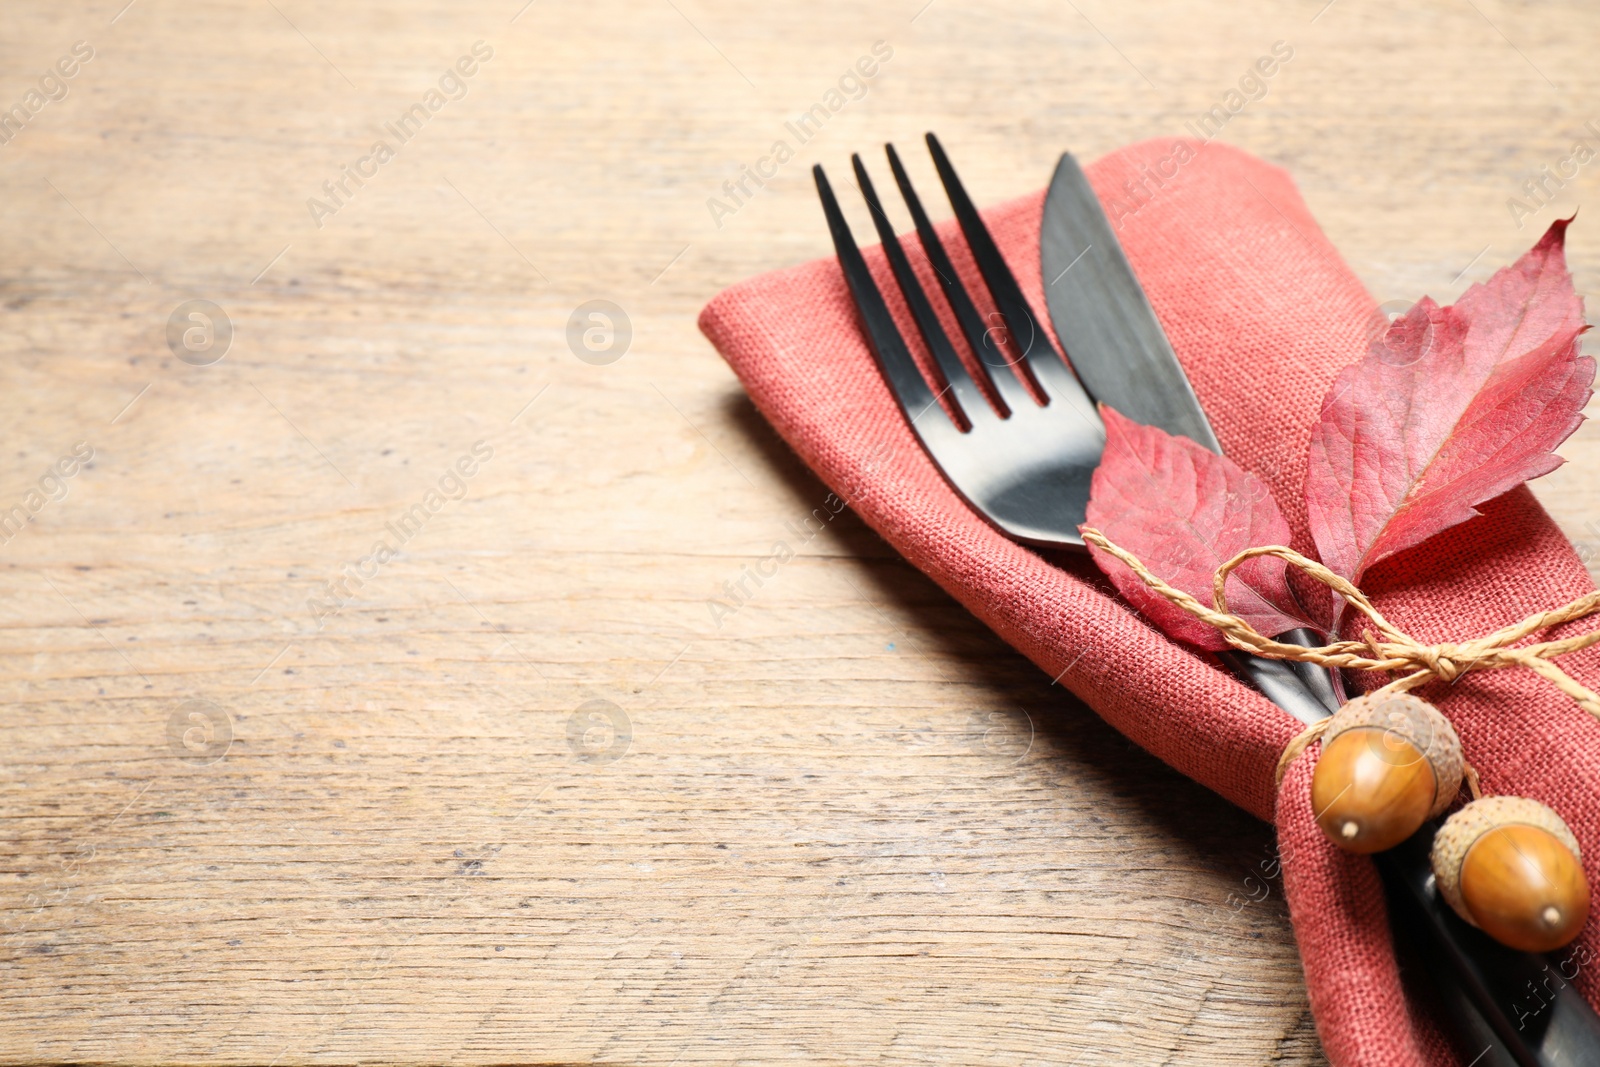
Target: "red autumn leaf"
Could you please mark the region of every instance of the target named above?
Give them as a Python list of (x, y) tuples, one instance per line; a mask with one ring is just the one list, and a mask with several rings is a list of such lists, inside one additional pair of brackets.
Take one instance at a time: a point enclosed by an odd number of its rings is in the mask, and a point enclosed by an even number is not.
[(1577, 338), (1584, 329), (1583, 310), (1564, 263), (1565, 220), (1556, 222), (1533, 249), (1485, 283), (1472, 286), (1454, 306), (1442, 308), (1426, 297), (1373, 343), (1367, 355), (1336, 378), (1312, 434), (1306, 492), (1311, 531), (1323, 564), (1357, 584), (1374, 564), (1478, 514), (1475, 506), (1556, 468), (1563, 461), (1552, 451), (1580, 425), (1595, 373), (1595, 361), (1580, 354)]
[[(1255, 546), (1289, 543), (1290, 530), (1263, 480), (1186, 438), (1132, 422), (1112, 409), (1101, 406), (1107, 437), (1103, 458), (1092, 480), (1086, 519), (1113, 542), (1138, 557), (1153, 574), (1211, 606), (1214, 570), (1240, 551)], [(1264, 556), (1245, 563), (1230, 575), (1226, 589), (1229, 609), (1264, 634), (1273, 635), (1308, 624), (1288, 587), (1283, 560)], [(1229, 648), (1217, 630), (1182, 611), (1149, 589), (1130, 569), (1110, 555), (1091, 547), (1095, 562), (1136, 609), (1169, 636), (1208, 649)]]

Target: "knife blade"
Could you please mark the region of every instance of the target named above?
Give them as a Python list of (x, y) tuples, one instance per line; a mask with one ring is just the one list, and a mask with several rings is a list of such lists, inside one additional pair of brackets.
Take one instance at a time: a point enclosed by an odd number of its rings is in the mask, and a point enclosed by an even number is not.
[[(1041, 231), (1041, 262), (1048, 310), (1075, 372), (1093, 399), (1142, 424), (1157, 426), (1221, 454), (1219, 443), (1087, 177), (1071, 153), (1063, 153), (1050, 184)], [(1308, 725), (1328, 716), (1342, 704), (1327, 672), (1315, 665), (1258, 659), (1240, 653), (1223, 655), (1274, 702)], [(1301, 644), (1316, 644), (1311, 632), (1295, 631), (1280, 637)]]
[[(1090, 396), (1136, 421), (1182, 435), (1219, 454), (1221, 447), (1086, 175), (1070, 153), (1064, 153), (1053, 176), (1044, 207), (1041, 234), (1041, 268), (1048, 311), (1068, 359)], [(1475, 1067), (1554, 1067), (1600, 1063), (1600, 1018), (1570, 983), (1548, 993), (1551, 1007), (1541, 1026), (1525, 1028), (1520, 984), (1493, 980), (1498, 977), (1548, 974), (1552, 961), (1491, 943), (1437, 904), (1427, 857), (1431, 825), (1409, 843), (1378, 858), (1378, 868), (1390, 895), (1392, 923), (1423, 943), (1428, 975), (1438, 987), (1438, 1002), (1451, 1006), (1442, 1019), (1459, 1049)], [(1229, 662), (1275, 703), (1305, 723), (1327, 717), (1337, 706), (1327, 672), (1305, 663), (1310, 672), (1236, 652)], [(1314, 635), (1297, 634), (1284, 637), (1308, 645)]]
[(1222, 449), (1092, 187), (1074, 157), (1068, 152), (1061, 157), (1047, 194), (1041, 237), (1041, 260), (1048, 310), (1071, 363), (1090, 396), (1136, 422), (1187, 437), (1216, 453)]

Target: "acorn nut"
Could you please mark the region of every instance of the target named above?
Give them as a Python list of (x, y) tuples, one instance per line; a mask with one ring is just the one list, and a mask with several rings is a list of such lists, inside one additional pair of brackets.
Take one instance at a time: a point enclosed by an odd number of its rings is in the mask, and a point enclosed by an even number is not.
[(1451, 907), (1465, 920), (1509, 947), (1530, 952), (1548, 952), (1566, 945), (1578, 935), (1587, 920), (1590, 895), (1577, 840), (1562, 819), (1549, 807), (1528, 798), (1492, 795), (1473, 802), (1451, 816), (1436, 835), (1430, 858), (1437, 886)]
[(1318, 824), (1333, 842), (1349, 852), (1372, 853), (1386, 850), (1406, 840), (1429, 818), (1442, 814), (1459, 792), (1464, 766), (1459, 739), (1451, 725), (1434, 706), (1410, 694), (1365, 695), (1349, 701), (1331, 718), (1322, 738), (1322, 752), (1313, 776), (1312, 798)]

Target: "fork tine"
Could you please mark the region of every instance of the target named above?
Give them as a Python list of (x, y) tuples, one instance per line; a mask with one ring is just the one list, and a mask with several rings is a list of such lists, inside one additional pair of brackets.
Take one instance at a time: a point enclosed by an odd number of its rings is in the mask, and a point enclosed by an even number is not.
[(1040, 320), (1031, 308), (934, 134), (926, 133), (926, 141), (938, 172), (974, 258), (1016, 345), (1032, 374), (1048, 396), (1083, 394), (1082, 388), (1060, 352), (1056, 350)]
[(1011, 358), (997, 346), (963, 285), (908, 176), (893, 145), (887, 144), (885, 150), (896, 182), (912, 216), (922, 246), (969, 344), (981, 363), (988, 369), (990, 379), (1007, 407), (1014, 412), (1022, 404), (1035, 404), (1013, 368), (1006, 370), (997, 369), (1011, 364)]
[(855, 175), (903, 297), (911, 310), (926, 344), (968, 421), (976, 422), (993, 413), (988, 402), (966, 369), (940, 322), (889, 221), (859, 154), (852, 154), (852, 163)]
[[(813, 174), (841, 267), (869, 337), (881, 371), (907, 417), (913, 424), (931, 407), (938, 407), (936, 397), (916, 365), (857, 246), (821, 165), (815, 165)], [(953, 425), (942, 409), (931, 418), (943, 419), (946, 425)]]

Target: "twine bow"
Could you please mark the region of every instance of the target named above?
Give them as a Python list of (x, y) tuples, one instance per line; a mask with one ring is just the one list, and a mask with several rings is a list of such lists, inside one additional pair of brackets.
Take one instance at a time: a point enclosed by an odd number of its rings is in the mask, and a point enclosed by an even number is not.
[[(1427, 645), (1402, 632), (1382, 616), (1358, 587), (1320, 564), (1282, 545), (1245, 549), (1217, 568), (1213, 578), (1213, 607), (1208, 608), (1191, 595), (1173, 587), (1150, 572), (1137, 557), (1118, 546), (1093, 527), (1082, 528), (1083, 540), (1122, 561), (1153, 591), (1183, 611), (1216, 628), (1232, 647), (1267, 658), (1312, 663), (1322, 666), (1407, 673), (1376, 691), (1380, 694), (1405, 692), (1435, 679), (1450, 683), (1469, 671), (1522, 666), (1549, 680), (1587, 711), (1600, 719), (1600, 697), (1550, 662), (1556, 657), (1600, 643), (1600, 632), (1515, 647), (1510, 645), (1538, 632), (1600, 611), (1600, 591), (1592, 592), (1560, 608), (1541, 612), (1480, 638), (1464, 642)], [(1263, 635), (1227, 609), (1225, 582), (1231, 572), (1246, 561), (1262, 556), (1276, 556), (1334, 591), (1370, 621), (1375, 628), (1363, 631), (1362, 640), (1345, 640), (1311, 648), (1279, 641)]]

